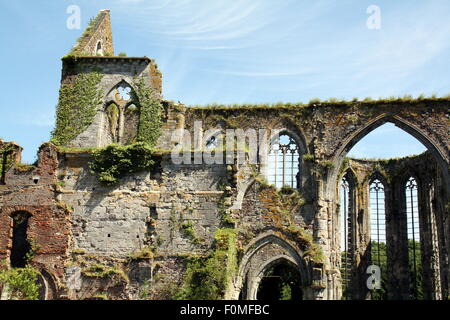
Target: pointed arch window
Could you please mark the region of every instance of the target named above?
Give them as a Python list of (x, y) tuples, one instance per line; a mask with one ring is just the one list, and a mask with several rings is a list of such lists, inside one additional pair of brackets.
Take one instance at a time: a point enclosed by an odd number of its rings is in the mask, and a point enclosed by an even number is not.
[(294, 188), (298, 188), (298, 184), (300, 168), (300, 161), (299, 163), (300, 151), (299, 146), (293, 138), (287, 134), (281, 134), (271, 143), (268, 158), (268, 183), (275, 185), (278, 189), (284, 186), (288, 186)]
[(387, 269), (386, 223), (385, 200), (385, 188), (382, 182), (376, 178), (369, 184), (369, 198), (370, 220), (370, 232), (371, 264), (379, 266), (381, 273), (381, 282), (382, 290), (376, 290), (372, 292), (372, 299), (386, 299)]
[(340, 218), (341, 264), (341, 272), (343, 292), (343, 296), (347, 299), (351, 298), (347, 290), (350, 286), (353, 263), (353, 221), (355, 209), (355, 181), (351, 175), (348, 173), (341, 179), (340, 186)]
[(370, 185), (370, 212), (371, 224), (370, 224), (372, 247), (372, 262), (380, 266), (382, 261), (382, 256), (385, 255), (385, 249), (381, 248), (386, 245), (386, 230), (385, 207), (385, 191), (384, 186), (379, 179), (374, 179)]
[(109, 130), (105, 131), (109, 133), (109, 141), (112, 143), (117, 143), (126, 145), (135, 142), (139, 126), (140, 112), (139, 104), (137, 102), (131, 86), (126, 81), (120, 81), (110, 92), (107, 97), (107, 101), (109, 101), (106, 106), (105, 113)]
[(415, 178), (411, 177), (407, 180), (405, 187), (405, 204), (407, 223), (408, 251), (408, 264), (411, 282), (411, 294), (414, 299), (420, 299), (423, 297), (422, 286), (422, 274), (421, 255), (420, 232), (418, 197), (418, 184)]

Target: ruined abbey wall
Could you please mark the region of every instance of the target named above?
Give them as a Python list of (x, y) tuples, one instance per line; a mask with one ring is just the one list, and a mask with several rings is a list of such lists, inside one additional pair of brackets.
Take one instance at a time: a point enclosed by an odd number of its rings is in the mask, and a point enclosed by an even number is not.
[[(340, 299), (345, 295), (357, 300), (370, 298), (365, 282), (370, 250), (368, 186), (375, 175), (385, 183), (388, 239), (390, 298), (409, 299), (405, 251), (403, 190), (405, 179), (413, 176), (419, 181), (424, 273), (426, 298), (441, 299), (446, 297), (450, 288), (448, 257), (450, 250), (450, 221), (445, 218), (449, 215), (450, 175), (449, 99), (442, 98), (339, 102), (312, 102), (306, 105), (185, 107), (162, 99), (161, 76), (154, 61), (148, 58), (92, 56), (70, 56), (63, 59), (62, 88), (69, 87), (84, 75), (96, 73), (102, 76), (96, 87), (100, 98), (85, 110), (93, 110), (93, 117), (85, 127), (66, 143), (46, 143), (40, 148), (38, 162), (33, 166), (20, 165), (20, 147), (0, 141), (0, 160), (7, 165), (0, 175), (0, 258), (9, 261), (13, 247), (13, 215), (19, 211), (31, 214), (26, 238), (35, 245), (30, 263), (41, 271), (45, 288), (42, 298), (92, 299), (101, 297), (111, 299), (164, 299), (197, 297), (195, 275), (200, 275), (219, 288), (209, 298), (256, 299), (259, 286), (267, 271), (282, 260), (297, 271), (303, 299)], [(159, 139), (151, 148), (154, 165), (121, 176), (116, 183), (105, 184), (91, 167), (103, 147), (112, 146), (114, 152), (122, 152), (121, 146), (136, 146), (145, 114), (142, 98), (155, 99), (161, 106)], [(429, 149), (425, 155), (392, 161), (348, 160), (346, 153), (368, 133), (386, 122), (393, 123), (422, 142)], [(299, 172), (291, 188), (276, 188), (267, 183), (270, 172), (267, 161), (269, 148), (279, 134), (285, 134), (292, 138), (298, 149)], [(340, 208), (340, 180), (350, 172), (353, 178), (353, 203), (350, 211), (352, 275), (344, 290), (342, 263)], [(257, 133), (258, 144), (212, 150), (207, 146), (211, 136), (230, 136), (229, 129)], [(109, 16), (102, 13), (106, 27), (97, 29), (86, 43), (110, 33)], [(139, 80), (152, 91), (152, 97), (139, 95)], [(185, 162), (177, 163), (172, 152), (177, 147)], [(209, 162), (212, 153), (225, 161)], [(250, 152), (255, 152), (257, 161), (251, 161)], [(123, 158), (125, 164), (134, 159)], [(157, 132), (153, 127), (147, 134)], [(84, 100), (79, 98), (80, 109)]]

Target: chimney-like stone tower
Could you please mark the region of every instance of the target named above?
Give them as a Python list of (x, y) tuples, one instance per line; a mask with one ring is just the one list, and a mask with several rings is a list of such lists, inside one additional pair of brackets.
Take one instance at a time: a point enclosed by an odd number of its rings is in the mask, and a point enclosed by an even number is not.
[(62, 59), (63, 63), (60, 95), (56, 113), (56, 126), (52, 134), (52, 142), (62, 146), (83, 148), (102, 147), (113, 143), (122, 144), (135, 143), (141, 117), (141, 106), (136, 93), (136, 85), (142, 81), (146, 87), (151, 88), (158, 99), (162, 99), (162, 76), (154, 60), (147, 57), (140, 57), (114, 56), (110, 18), (110, 10), (102, 10), (97, 17), (93, 19), (70, 53)]
[(72, 55), (89, 56), (114, 56), (114, 49), (112, 37), (112, 32), (110, 18), (110, 10), (104, 10), (100, 11), (97, 17), (93, 18), (85, 31), (74, 46), (71, 52)]

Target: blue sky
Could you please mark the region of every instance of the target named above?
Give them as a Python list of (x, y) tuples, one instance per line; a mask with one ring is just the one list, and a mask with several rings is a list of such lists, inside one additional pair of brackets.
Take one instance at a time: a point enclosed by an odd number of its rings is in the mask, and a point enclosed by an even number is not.
[[(68, 52), (89, 21), (100, 9), (109, 8), (111, 12), (116, 53), (125, 52), (130, 56), (147, 56), (156, 59), (164, 78), (163, 82), (164, 98), (189, 104), (238, 103), (308, 102), (311, 98), (326, 98), (380, 97), (427, 94), (447, 95), (450, 91), (450, 50), (450, 2), (446, 0), (338, 0), (279, 0), (241, 0), (237, 1), (213, 0), (57, 0), (16, 0), (0, 2), (2, 48), (0, 52), (2, 76), (0, 82), (5, 96), (0, 105), (0, 137), (6, 140), (13, 140), (25, 147), (24, 161), (33, 161), (38, 145), (48, 140), (54, 123), (54, 111), (57, 100), (61, 67), (60, 58)], [(424, 148), (388, 124), (374, 132), (352, 150), (352, 155), (383, 157), (420, 153)], [(67, 7), (74, 4), (81, 8), (82, 30), (70, 30), (66, 28)], [(369, 30), (366, 25), (369, 14), (365, 11), (370, 4), (381, 8), (381, 30)]]

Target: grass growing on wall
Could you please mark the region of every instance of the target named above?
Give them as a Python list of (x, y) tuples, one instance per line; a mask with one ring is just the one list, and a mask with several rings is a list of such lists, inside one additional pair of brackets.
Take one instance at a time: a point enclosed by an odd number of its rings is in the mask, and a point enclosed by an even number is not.
[(56, 108), (56, 126), (52, 133), (52, 137), (51, 141), (57, 145), (67, 145), (81, 133), (86, 130), (93, 121), (97, 111), (97, 107), (101, 102), (101, 92), (98, 86), (104, 75), (94, 72), (93, 73), (79, 74), (73, 82), (64, 84), (60, 88), (58, 104)]

